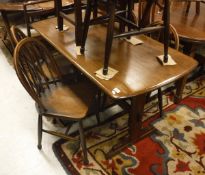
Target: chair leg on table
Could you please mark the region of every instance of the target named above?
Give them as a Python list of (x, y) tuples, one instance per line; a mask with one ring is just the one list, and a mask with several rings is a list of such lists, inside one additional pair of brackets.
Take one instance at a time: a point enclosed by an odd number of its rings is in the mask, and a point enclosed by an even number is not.
[(164, 116), (163, 115), (163, 106), (162, 93), (161, 88), (159, 88), (158, 91), (158, 102), (160, 117)]
[(84, 21), (84, 26), (82, 36), (81, 46), (81, 50), (80, 50), (82, 54), (84, 54), (85, 48), (85, 44), (89, 28), (90, 23), (91, 9), (92, 7), (91, 6), (92, 0), (88, 0), (86, 10)]
[(80, 142), (82, 149), (84, 158), (83, 159), (84, 164), (86, 165), (90, 164), (89, 163), (87, 156), (87, 151), (85, 138), (83, 130), (83, 124), (81, 119), (79, 122), (79, 130), (80, 138)]
[(110, 12), (109, 14), (110, 18), (108, 23), (107, 30), (106, 41), (105, 48), (104, 63), (103, 70), (103, 74), (106, 75), (108, 74), (108, 68), (111, 51), (113, 38), (114, 29), (115, 15), (115, 4), (116, 6), (115, 2), (111, 1), (109, 1)]
[(42, 143), (41, 145), (42, 139), (42, 115), (39, 114), (38, 117), (38, 145), (37, 146), (39, 150), (42, 148)]

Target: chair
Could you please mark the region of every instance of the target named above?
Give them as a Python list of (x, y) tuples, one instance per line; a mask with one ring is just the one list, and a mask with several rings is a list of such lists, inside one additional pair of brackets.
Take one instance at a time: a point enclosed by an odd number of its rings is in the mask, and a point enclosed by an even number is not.
[[(150, 33), (157, 30), (164, 28), (166, 38), (164, 44), (164, 62), (168, 62), (168, 43), (167, 45), (168, 40), (169, 10), (169, 1), (165, 0), (164, 11), (164, 26), (152, 27), (147, 28), (147, 16), (149, 16), (150, 10), (157, 0), (148, 0), (147, 2), (141, 18), (136, 25), (134, 18), (133, 17), (133, 11), (132, 13), (134, 1), (132, 0), (125, 1), (119, 0), (107, 0), (105, 6), (107, 8), (103, 14), (106, 14), (95, 18), (91, 19), (91, 11), (97, 8), (96, 6), (102, 2), (100, 1), (94, 4), (93, 0), (88, 0), (86, 10), (85, 16), (83, 33), (82, 34), (81, 53), (84, 53), (86, 39), (88, 34), (89, 26), (92, 25), (108, 23), (107, 28), (107, 34), (106, 38), (104, 58), (103, 73), (106, 76), (108, 72), (108, 67), (111, 51), (113, 38), (129, 37), (134, 35)], [(114, 24), (116, 21), (120, 23), (120, 29), (118, 34), (114, 34)], [(127, 26), (127, 31), (125, 30)]]
[[(66, 78), (67, 75), (74, 76), (71, 78), (76, 78), (77, 75), (75, 75), (76, 71), (75, 69), (69, 61), (64, 57), (60, 54), (55, 51), (55, 49), (46, 42), (45, 44), (44, 41), (46, 41), (42, 39), (44, 38), (37, 38), (39, 39), (47, 46), (49, 50), (53, 50), (51, 51), (54, 56), (56, 62), (59, 67), (62, 74), (62, 76)], [(19, 28), (13, 25), (12, 27), (11, 25), (10, 32), (11, 30), (12, 39), (14, 43), (15, 46), (23, 39), (27, 37)]]
[[(58, 67), (53, 57), (44, 45), (39, 41), (35, 39), (31, 38), (26, 38), (19, 42), (15, 49), (14, 54), (14, 66), (18, 77), (20, 81), (26, 90), (36, 103), (36, 105), (38, 112), (38, 148), (41, 149), (42, 147), (41, 140), (42, 142), (42, 134), (43, 132), (58, 136), (68, 140), (79, 140), (72, 137), (55, 131), (49, 130), (43, 128), (43, 117), (50, 117), (78, 122), (79, 131), (80, 137), (80, 142), (82, 150), (84, 156), (83, 160), (86, 165), (88, 163), (87, 154), (86, 144), (84, 136), (82, 120), (88, 115), (92, 105), (95, 103), (96, 97), (97, 89), (89, 80), (81, 81), (77, 83), (69, 84), (69, 85), (64, 83)], [(43, 70), (41, 62), (46, 62), (47, 69), (49, 70), (50, 76), (46, 76)], [(56, 77), (53, 76), (53, 72), (59, 76)]]
[(19, 28), (13, 25), (13, 27), (12, 25), (10, 29), (11, 33), (12, 39), (14, 43), (15, 46), (23, 39), (27, 37)]

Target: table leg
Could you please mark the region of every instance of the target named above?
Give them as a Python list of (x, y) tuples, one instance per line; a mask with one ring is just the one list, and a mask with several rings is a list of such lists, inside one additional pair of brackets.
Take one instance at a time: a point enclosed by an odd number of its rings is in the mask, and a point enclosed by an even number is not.
[(146, 102), (146, 100), (147, 94), (143, 94), (136, 96), (131, 99), (131, 106), (129, 119), (128, 123), (129, 127), (129, 133), (130, 141), (133, 143), (143, 138), (152, 132), (154, 129), (153, 127), (145, 128), (142, 125), (142, 119), (144, 111), (144, 106)]
[(186, 83), (188, 76), (189, 75), (185, 75), (185, 76), (176, 81), (175, 86), (176, 84), (176, 93), (174, 99), (174, 103), (178, 104), (178, 102), (179, 104), (182, 98), (182, 95), (184, 87)]
[(196, 1), (196, 14), (198, 14), (199, 16), (200, 12), (200, 1)]
[(128, 123), (128, 129), (129, 135), (120, 139), (120, 143), (117, 144), (119, 145), (114, 145), (110, 151), (106, 154), (106, 159), (108, 159), (120, 152), (121, 150), (131, 144), (133, 144), (147, 136), (152, 133), (155, 129), (154, 127), (148, 127), (144, 128), (142, 125), (142, 118), (144, 110), (144, 106), (146, 101), (147, 93), (140, 95), (131, 98), (131, 102), (129, 118)]
[(15, 47), (14, 46), (13, 39), (12, 41), (12, 36), (10, 30), (10, 26), (9, 21), (7, 16), (7, 12), (5, 11), (1, 11), (2, 18), (5, 26), (6, 31), (9, 37), (8, 39), (9, 39), (11, 45), (11, 49), (9, 46), (5, 46), (9, 49), (9, 51), (12, 53)]

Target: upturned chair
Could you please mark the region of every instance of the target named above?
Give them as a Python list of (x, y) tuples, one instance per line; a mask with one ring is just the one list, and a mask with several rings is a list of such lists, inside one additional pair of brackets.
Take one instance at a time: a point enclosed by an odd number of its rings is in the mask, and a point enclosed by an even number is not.
[[(82, 34), (81, 53), (84, 53), (85, 49), (85, 45), (88, 33), (89, 27), (91, 25), (102, 24), (107, 23), (107, 30), (105, 46), (104, 60), (103, 71), (103, 75), (107, 75), (108, 71), (109, 59), (111, 54), (112, 44), (113, 38), (128, 38), (134, 35), (151, 33), (152, 32), (163, 28), (166, 37), (164, 41), (164, 62), (168, 62), (168, 43), (169, 37), (168, 39), (169, 27), (169, 1), (165, 0), (164, 11), (163, 10), (164, 16), (164, 25), (155, 27), (147, 27), (147, 19), (150, 14), (151, 9), (154, 3), (155, 4), (157, 0), (147, 0), (147, 2), (143, 12), (141, 20), (138, 19), (138, 23), (134, 20), (132, 11), (134, 6), (134, 0), (129, 0), (125, 1), (119, 0), (105, 0), (107, 1), (98, 0), (95, 3), (94, 0), (88, 0), (86, 10), (85, 16), (83, 33)], [(91, 19), (91, 13), (94, 9), (99, 8), (97, 7), (103, 3), (104, 3), (105, 9), (101, 16)], [(120, 26), (119, 32), (117, 33), (114, 27), (114, 22), (119, 22)]]
[[(39, 41), (35, 39), (31, 38), (25, 38), (18, 43), (15, 49), (14, 54), (14, 66), (18, 77), (20, 81), (26, 90), (36, 103), (36, 105), (38, 112), (38, 148), (41, 149), (42, 147), (42, 134), (43, 132), (58, 136), (64, 139), (71, 140), (77, 140), (79, 139), (52, 130), (48, 130), (43, 127), (43, 117), (49, 117), (77, 122), (78, 122), (78, 126), (80, 141), (84, 158), (82, 159), (86, 165), (88, 162), (86, 144), (84, 136), (83, 127), (83, 119), (87, 116), (90, 111), (91, 107), (95, 104), (97, 88), (88, 80), (83, 81), (79, 81), (76, 83), (64, 84), (60, 71), (53, 57), (44, 45)], [(50, 76), (46, 76), (42, 67), (41, 61), (45, 62), (46, 67), (49, 71)], [(54, 77), (54, 73), (59, 76)]]

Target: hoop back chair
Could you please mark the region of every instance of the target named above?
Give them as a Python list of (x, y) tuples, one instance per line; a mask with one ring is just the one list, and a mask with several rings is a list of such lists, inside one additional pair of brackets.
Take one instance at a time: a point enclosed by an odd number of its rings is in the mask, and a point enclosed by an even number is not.
[[(51, 50), (52, 54), (53, 55), (56, 62), (58, 66), (59, 67), (63, 77), (68, 79), (68, 80), (75, 81), (75, 80), (77, 77), (78, 72), (76, 72), (76, 70), (68, 60), (63, 56), (57, 52), (56, 53), (55, 49), (51, 46), (42, 38), (34, 37), (39, 40), (50, 50)], [(23, 39), (27, 37), (19, 28), (13, 25), (10, 29), (13, 42), (14, 42), (14, 46), (15, 46)], [(43, 66), (45, 69), (46, 70), (46, 66)], [(47, 73), (48, 71), (48, 70), (46, 71)], [(68, 76), (67, 75), (69, 75), (69, 79)]]
[(27, 37), (19, 28), (13, 25), (13, 27), (12, 25), (10, 29), (11, 33), (13, 42), (14, 42), (15, 46), (23, 39)]
[[(76, 83), (70, 84), (66, 84), (62, 81), (60, 72), (58, 67), (53, 57), (44, 45), (39, 41), (35, 39), (31, 38), (26, 38), (19, 42), (15, 49), (14, 54), (14, 66), (18, 77), (20, 81), (26, 90), (36, 103), (36, 105), (38, 112), (38, 148), (41, 149), (42, 134), (43, 132), (58, 136), (64, 139), (71, 140), (79, 140), (72, 137), (52, 130), (48, 130), (43, 128), (43, 117), (52, 117), (52, 118), (68, 120), (78, 122), (80, 141), (81, 145), (85, 164), (88, 164), (86, 144), (84, 136), (82, 120), (86, 117), (89, 112), (91, 107), (96, 99), (96, 93), (97, 89), (91, 82), (87, 80)], [(43, 59), (46, 64), (48, 71), (49, 69), (50, 76), (46, 76), (43, 70), (41, 62)], [(53, 76), (53, 70), (57, 76), (58, 74), (57, 78)]]

